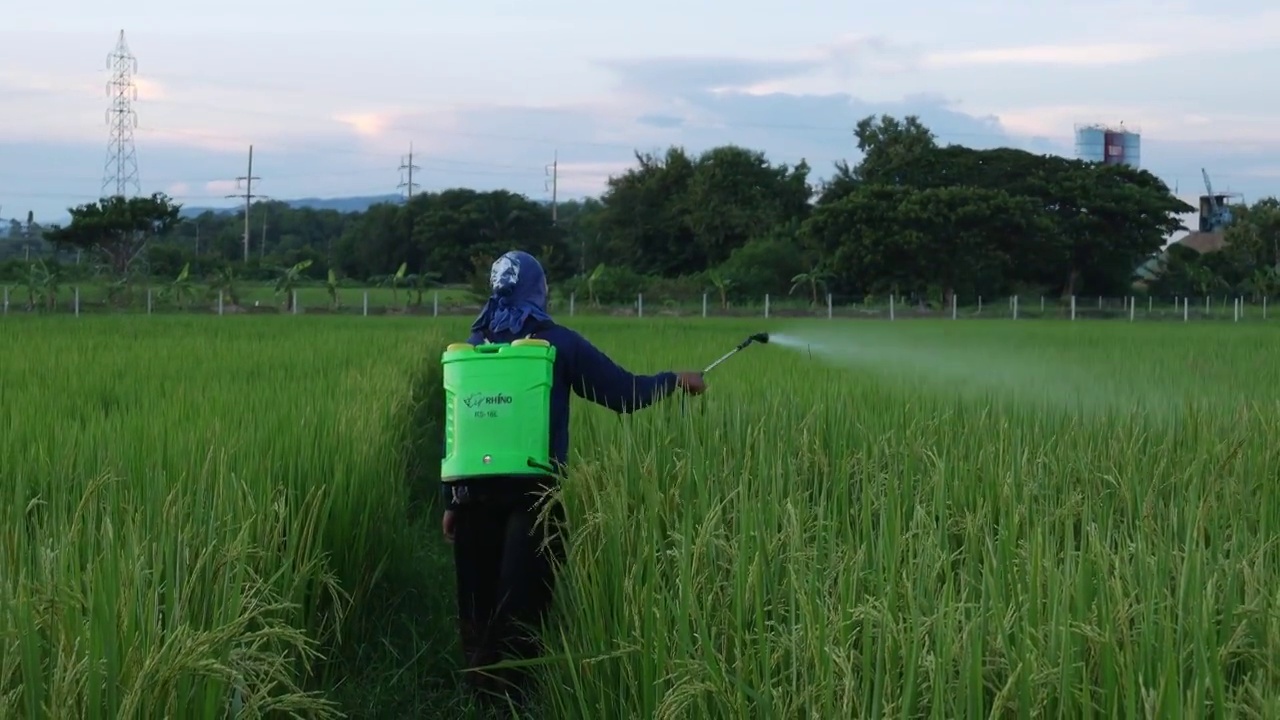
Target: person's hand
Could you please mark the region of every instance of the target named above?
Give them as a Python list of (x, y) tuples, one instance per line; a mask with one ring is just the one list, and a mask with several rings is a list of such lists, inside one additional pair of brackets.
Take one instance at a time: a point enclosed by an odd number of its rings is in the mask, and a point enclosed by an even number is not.
[(442, 531), (446, 542), (452, 544), (455, 538), (455, 522), (456, 518), (454, 510), (445, 510), (442, 521)]
[(677, 384), (679, 388), (692, 395), (699, 395), (705, 392), (706, 388), (704, 377), (702, 372), (681, 372), (677, 374)]

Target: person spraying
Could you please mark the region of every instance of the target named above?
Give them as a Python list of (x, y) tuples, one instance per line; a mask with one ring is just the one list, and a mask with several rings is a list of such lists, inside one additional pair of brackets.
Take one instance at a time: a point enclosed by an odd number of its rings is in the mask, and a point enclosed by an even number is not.
[[(500, 256), (492, 265), (490, 279), (492, 294), (472, 326), (468, 342), (450, 345), (443, 356), (446, 403), (446, 447), (441, 476), (445, 507), (441, 530), (453, 547), (461, 644), (467, 669), (507, 660), (535, 658), (540, 644), (526, 629), (540, 625), (550, 604), (554, 581), (554, 564), (563, 558), (558, 528), (562, 510), (556, 502), (544, 507), (567, 467), (571, 393), (622, 414), (641, 410), (680, 389), (696, 396), (706, 390), (701, 372), (660, 372), (654, 375), (635, 375), (621, 367), (574, 330), (556, 324), (546, 310), (548, 287), (543, 268), (532, 255), (516, 250)], [(527, 678), (519, 671), (491, 675), (466, 671), (471, 689), (523, 700)], [(539, 519), (545, 508), (549, 522)]]

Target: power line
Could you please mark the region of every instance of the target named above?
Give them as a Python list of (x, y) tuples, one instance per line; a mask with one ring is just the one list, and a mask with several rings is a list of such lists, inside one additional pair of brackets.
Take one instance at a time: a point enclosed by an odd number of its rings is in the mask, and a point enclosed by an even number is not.
[(407, 170), (407, 181), (400, 182), (397, 187), (406, 189), (407, 195), (406, 199), (407, 201), (412, 199), (414, 191), (418, 184), (413, 182), (413, 173), (415, 169), (422, 169), (413, 163), (413, 146), (410, 142), (409, 152), (407, 161), (402, 157), (399, 169), (402, 173)]
[(246, 175), (236, 178), (237, 187), (240, 187), (241, 182), (245, 182), (245, 192), (241, 194), (228, 194), (226, 198), (242, 198), (245, 203), (244, 216), (243, 249), (244, 260), (247, 264), (249, 258), (250, 236), (250, 213), (253, 198), (268, 199), (264, 196), (252, 194), (252, 187), (253, 181), (262, 179), (253, 175), (253, 145), (249, 145), (248, 168)]
[(106, 114), (106, 120), (110, 130), (102, 189), (104, 195), (128, 196), (130, 187), (134, 196), (141, 192), (134, 137), (134, 131), (137, 126), (137, 114), (132, 108), (132, 102), (137, 99), (137, 91), (132, 75), (137, 72), (137, 60), (130, 52), (122, 29), (114, 51), (107, 56), (107, 67), (113, 73), (106, 87), (107, 95), (112, 99)]

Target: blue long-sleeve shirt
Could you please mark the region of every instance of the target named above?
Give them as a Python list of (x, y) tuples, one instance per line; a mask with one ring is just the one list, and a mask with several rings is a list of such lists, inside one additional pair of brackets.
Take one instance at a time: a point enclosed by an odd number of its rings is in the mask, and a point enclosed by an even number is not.
[[(526, 337), (545, 340), (556, 348), (550, 404), (550, 458), (553, 465), (562, 468), (567, 466), (569, 446), (570, 392), (619, 413), (628, 413), (645, 408), (673, 392), (677, 386), (677, 375), (672, 372), (661, 372), (654, 375), (636, 375), (623, 368), (574, 330), (551, 323), (540, 323), (526, 328), (519, 334), (500, 334), (486, 339), (480, 332), (473, 333), (468, 342), (474, 346), (484, 342), (507, 343)], [(446, 486), (445, 497), (447, 502), (450, 495)]]

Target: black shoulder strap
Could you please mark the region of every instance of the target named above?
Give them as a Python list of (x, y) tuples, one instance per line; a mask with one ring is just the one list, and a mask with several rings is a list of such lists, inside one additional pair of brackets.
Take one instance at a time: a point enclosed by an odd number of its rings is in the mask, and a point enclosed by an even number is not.
[[(522, 335), (527, 339), (532, 337), (538, 333), (543, 332), (556, 327), (556, 322), (549, 320), (536, 320), (528, 323), (523, 329)], [(494, 341), (492, 337), (486, 329), (481, 332), (482, 339), (487, 343), (493, 343)]]
[(536, 334), (553, 328), (557, 325), (552, 320), (538, 320), (532, 322), (524, 328), (527, 338), (531, 338)]

